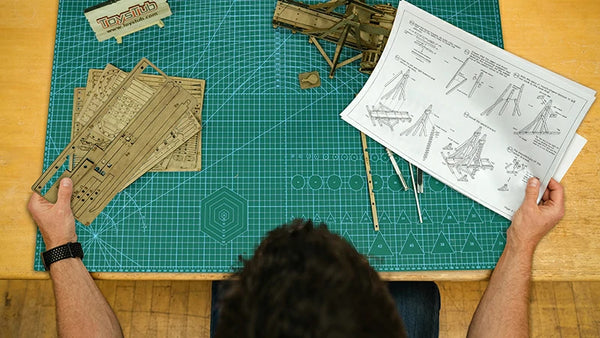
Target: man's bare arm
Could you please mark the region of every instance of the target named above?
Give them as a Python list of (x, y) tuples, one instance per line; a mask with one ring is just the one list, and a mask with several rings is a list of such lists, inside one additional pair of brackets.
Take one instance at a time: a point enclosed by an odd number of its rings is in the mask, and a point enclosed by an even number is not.
[[(122, 332), (117, 318), (82, 262), (80, 258), (68, 258), (50, 264), (50, 275), (52, 279), (56, 301), (57, 328), (59, 337), (122, 337)], [(73, 188), (72, 181), (68, 179), (62, 179), (58, 194), (58, 199), (55, 204), (51, 204), (38, 194), (34, 193), (29, 202), (28, 208), (33, 218), (40, 229), (47, 249), (51, 249), (69, 242), (76, 242), (75, 222), (70, 205), (70, 201)]]
[(540, 181), (533, 177), (528, 183), (523, 204), (513, 217), (512, 223), (507, 232), (507, 242), (504, 250), (491, 277), (490, 281), (470, 324), (468, 337), (529, 337), (529, 324), (528, 313), (532, 260), (535, 249), (540, 240), (557, 224), (564, 214), (564, 192), (562, 186), (552, 178), (539, 205), (535, 202), (539, 192)]

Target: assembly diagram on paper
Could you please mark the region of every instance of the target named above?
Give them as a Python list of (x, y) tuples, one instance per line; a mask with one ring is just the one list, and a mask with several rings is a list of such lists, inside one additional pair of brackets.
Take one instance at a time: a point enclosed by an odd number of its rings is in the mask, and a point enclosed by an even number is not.
[(539, 177), (544, 188), (556, 171), (581, 122), (595, 98), (594, 91), (492, 45), (402, 0), (399, 6), (387, 45), (376, 68), (359, 94), (341, 114), (343, 119), (375, 140), (455, 189), (505, 217), (510, 219), (522, 201), (523, 193), (527, 181), (531, 176)]

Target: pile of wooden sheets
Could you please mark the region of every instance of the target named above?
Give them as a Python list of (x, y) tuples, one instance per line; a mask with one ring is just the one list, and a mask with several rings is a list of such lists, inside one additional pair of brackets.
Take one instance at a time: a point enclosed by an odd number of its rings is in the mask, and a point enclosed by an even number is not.
[[(32, 187), (39, 194), (66, 164), (66, 168), (43, 196), (50, 202), (56, 202), (59, 182), (64, 176), (73, 179), (74, 187), (71, 205), (76, 219), (87, 226), (91, 223), (118, 192), (149, 171), (199, 171), (201, 167), (201, 113), (205, 84), (204, 80), (169, 77), (144, 57), (129, 74), (109, 64), (104, 70), (90, 69), (86, 88), (75, 88), (71, 137), (71, 141)], [(148, 67), (154, 68), (159, 75), (141, 74)]]

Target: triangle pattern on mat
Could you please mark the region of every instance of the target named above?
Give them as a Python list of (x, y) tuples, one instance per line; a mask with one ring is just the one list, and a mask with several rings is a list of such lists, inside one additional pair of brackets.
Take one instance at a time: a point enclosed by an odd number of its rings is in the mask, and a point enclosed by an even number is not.
[(491, 222), (506, 223), (509, 221), (509, 220), (500, 215), (496, 213), (494, 213), (493, 218), (492, 216)]
[(362, 224), (368, 224), (372, 223), (372, 219), (370, 215), (365, 211), (363, 214), (363, 215), (360, 222)]
[(502, 252), (504, 249), (506, 242), (506, 240), (501, 232), (499, 232), (494, 243), (492, 247), (492, 251), (497, 252)]
[(390, 224), (392, 224), (392, 222), (387, 213), (384, 211), (379, 218), (379, 223)]
[(420, 245), (411, 230), (408, 236), (407, 240), (405, 242), (403, 248), (402, 246), (401, 254), (422, 254), (424, 253)]
[(481, 246), (472, 232), (469, 232), (469, 235), (468, 235), (462, 250), (463, 253), (468, 252), (481, 252), (483, 251), (481, 247)]
[(440, 232), (435, 242), (434, 246), (432, 250), (432, 253), (454, 253), (454, 250), (450, 244), (446, 236), (443, 232)]
[(474, 207), (471, 207), (469, 213), (465, 222), (467, 223), (482, 224), (484, 223), (480, 216), (479, 215), (476, 211)]
[(356, 248), (356, 246), (352, 240), (348, 232), (349, 231), (345, 231), (343, 235), (342, 236), (345, 240), (355, 248)]
[(458, 223), (456, 218), (454, 214), (451, 209), (448, 208), (445, 215), (444, 216), (442, 222), (442, 224), (456, 224)]
[(432, 223), (432, 220), (428, 213), (426, 209), (422, 209), (421, 211), (422, 219), (424, 224), (427, 223)]
[(393, 255), (393, 253), (380, 232), (378, 232), (377, 236), (372, 244), (370, 249), (369, 251), (369, 255), (374, 256), (389, 256)]
[(398, 224), (410, 224), (411, 222), (408, 217), (404, 211), (402, 211), (397, 221)]

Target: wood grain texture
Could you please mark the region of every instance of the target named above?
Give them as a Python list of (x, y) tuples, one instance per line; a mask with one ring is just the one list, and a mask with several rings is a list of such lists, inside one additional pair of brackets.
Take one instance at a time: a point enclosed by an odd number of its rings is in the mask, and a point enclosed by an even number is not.
[(0, 278), (47, 278), (47, 274), (33, 272), (33, 264), (35, 236), (35, 226), (25, 207), (31, 194), (31, 185), (41, 175), (44, 142), (48, 108), (54, 39), (56, 27), (57, 1), (46, 1), (38, 3), (23, 1), (1, 1), (0, 6), (0, 103), (0, 124), (4, 127), (0, 137), (0, 201), (0, 214), (3, 220), (2, 236), (0, 236)]
[[(16, 0), (0, 2), (0, 120), (3, 130), (0, 135), (0, 215), (3, 220), (2, 236), (0, 236), (0, 278), (25, 279), (48, 279), (47, 273), (33, 271), (35, 227), (26, 209), (26, 204), (31, 194), (30, 186), (41, 174), (49, 94), (58, 0), (36, 2)], [(592, 88), (600, 90), (600, 41), (597, 36), (600, 29), (600, 3), (596, 0), (567, 0), (543, 1), (499, 0), (505, 45), (506, 49), (531, 61)], [(600, 280), (600, 233), (597, 229), (600, 219), (598, 210), (600, 185), (600, 104), (595, 103), (577, 132), (588, 139), (588, 143), (563, 181), (567, 194), (567, 210), (565, 218), (541, 243), (536, 253), (533, 270), (533, 280)], [(489, 271), (383, 273), (385, 279), (468, 280), (483, 280), (489, 278)], [(224, 274), (137, 274), (99, 273), (92, 276), (99, 279), (172, 279), (193, 280), (226, 278)]]
[[(209, 337), (210, 323), (211, 283), (206, 281), (129, 281), (112, 280), (97, 282), (101, 290), (107, 297), (120, 322), (125, 337), (167, 336), (172, 337)], [(533, 282), (530, 306), (530, 337), (600, 337), (600, 282)], [(3, 295), (4, 301), (0, 311), (0, 337), (56, 337), (55, 311), (51, 280), (0, 280), (0, 291)], [(473, 314), (486, 287), (488, 282), (438, 282), (441, 298), (440, 325), (440, 337), (465, 337)]]
[(486, 287), (488, 282), (437, 282), (440, 292), (441, 300), (440, 323), (440, 337), (466, 337), (468, 326)]
[[(596, 90), (600, 91), (600, 41), (597, 36), (600, 29), (600, 3), (596, 0), (516, 1), (500, 0), (501, 16), (505, 45), (505, 49), (539, 65)], [(566, 191), (566, 216), (551, 233), (543, 239), (536, 251), (533, 269), (533, 280), (600, 280), (600, 233), (598, 229), (600, 215), (598, 211), (600, 180), (600, 104), (595, 102), (577, 132), (589, 140), (562, 182)]]

